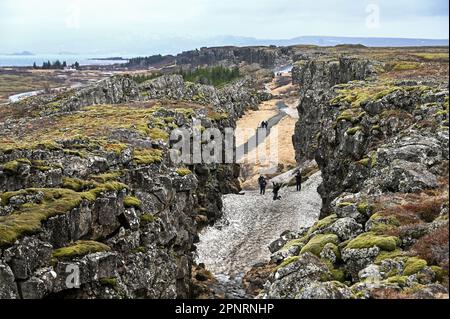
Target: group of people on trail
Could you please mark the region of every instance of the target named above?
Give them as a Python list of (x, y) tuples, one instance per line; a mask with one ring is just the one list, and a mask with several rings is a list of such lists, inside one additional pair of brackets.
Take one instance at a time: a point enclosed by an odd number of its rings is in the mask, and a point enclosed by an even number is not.
[(266, 128), (267, 129), (269, 125), (268, 121), (262, 121), (261, 124), (261, 128)]
[[(273, 182), (273, 200), (281, 200), (281, 195), (280, 197), (279, 192), (283, 186), (283, 183)], [(262, 175), (258, 178), (258, 182), (260, 189), (260, 195), (265, 195), (266, 188), (267, 186), (267, 182), (266, 178)], [(295, 175), (296, 183), (296, 191), (301, 191), (302, 177), (300, 169)]]

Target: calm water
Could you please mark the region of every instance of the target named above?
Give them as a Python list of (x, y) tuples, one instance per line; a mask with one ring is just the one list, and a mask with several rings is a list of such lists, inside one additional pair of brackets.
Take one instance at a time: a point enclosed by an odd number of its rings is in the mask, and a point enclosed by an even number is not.
[(38, 55), (26, 56), (0, 55), (0, 67), (5, 66), (32, 66), (35, 61), (38, 66), (42, 66), (43, 62), (49, 61), (53, 62), (57, 60), (62, 61), (60, 62), (66, 61), (68, 65), (78, 62), (82, 65), (108, 65), (118, 63), (123, 63), (127, 61), (122, 60), (118, 61), (110, 60), (91, 60), (94, 58), (102, 58), (117, 55), (104, 55), (100, 56), (90, 55), (60, 55), (56, 54), (52, 55), (46, 54), (36, 54)]

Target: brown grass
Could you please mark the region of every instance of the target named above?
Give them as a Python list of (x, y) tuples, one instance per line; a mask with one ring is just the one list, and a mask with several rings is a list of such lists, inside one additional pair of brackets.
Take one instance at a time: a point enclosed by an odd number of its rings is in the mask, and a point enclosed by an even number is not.
[(427, 190), (419, 193), (407, 194), (397, 194), (388, 198), (385, 197), (380, 199), (375, 205), (376, 211), (385, 216), (395, 216), (403, 226), (427, 222), (427, 223), (432, 222), (435, 218), (439, 216), (443, 204), (448, 202), (448, 181), (442, 180), (443, 184), (439, 189)]
[(444, 269), (448, 270), (449, 262), (449, 228), (448, 224), (437, 229), (431, 233), (420, 238), (412, 247), (412, 251), (427, 261), (429, 265), (438, 265)]

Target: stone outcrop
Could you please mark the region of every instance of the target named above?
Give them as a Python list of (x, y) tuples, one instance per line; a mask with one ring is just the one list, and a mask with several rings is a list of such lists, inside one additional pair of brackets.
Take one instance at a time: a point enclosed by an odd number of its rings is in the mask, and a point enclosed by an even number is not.
[[(28, 100), (27, 109), (39, 104), (38, 113), (29, 113), (27, 118), (9, 118), (0, 124), (2, 137), (7, 138), (9, 144), (1, 144), (0, 153), (0, 298), (193, 298), (191, 271), (198, 230), (221, 216), (222, 194), (239, 191), (239, 166), (232, 164), (195, 164), (175, 165), (169, 157), (168, 135), (173, 128), (185, 128), (192, 130), (193, 118), (199, 120), (203, 128), (222, 128), (232, 126), (245, 109), (255, 107), (263, 97), (244, 81), (219, 89), (186, 83), (177, 76), (156, 79), (139, 86), (127, 77), (113, 77), (92, 86), (54, 96)], [(46, 140), (29, 140), (35, 129), (45, 125), (57, 135), (46, 135)], [(70, 118), (88, 129), (97, 129), (96, 134), (81, 132), (67, 125), (66, 118)], [(28, 127), (25, 140), (19, 141), (24, 127)], [(185, 102), (184, 108), (171, 107), (179, 101)], [(133, 118), (128, 127), (121, 116)], [(195, 94), (203, 96), (200, 102), (194, 98)], [(145, 100), (156, 108), (146, 108)], [(165, 107), (157, 107), (160, 99)]]
[[(319, 188), (323, 203), (321, 219), (310, 228), (293, 234), (288, 240), (283, 236), (271, 245), (272, 259), (278, 266), (266, 284), (260, 298), (316, 298), (320, 299), (359, 298), (448, 298), (448, 248), (448, 167), (449, 163), (448, 98), (448, 85), (432, 81), (422, 82), (414, 80), (379, 79), (375, 73), (380, 64), (362, 57), (333, 59), (321, 56), (315, 59), (299, 61), (294, 69), (294, 81), (300, 85), (299, 120), (294, 138), (299, 164), (312, 158), (316, 160), (323, 175), (323, 181)], [(431, 251), (440, 252), (431, 258)], [(308, 268), (316, 270), (307, 273)]]
[(288, 64), (292, 53), (289, 48), (275, 47), (212, 47), (210, 48), (202, 48), (199, 50), (187, 51), (177, 55), (176, 58), (177, 64), (182, 65), (188, 64), (194, 67), (209, 65), (225, 64), (228, 65), (239, 65), (242, 61), (251, 64), (257, 63), (262, 67), (268, 69)]

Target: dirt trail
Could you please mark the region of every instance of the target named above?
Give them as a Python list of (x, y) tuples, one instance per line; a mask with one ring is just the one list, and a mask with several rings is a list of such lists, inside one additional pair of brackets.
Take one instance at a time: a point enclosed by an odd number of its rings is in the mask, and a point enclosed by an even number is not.
[[(241, 185), (244, 190), (252, 190), (257, 188), (257, 179), (260, 174), (272, 175), (272, 174), (289, 169), (296, 166), (295, 157), (295, 152), (292, 142), (292, 137), (298, 117), (298, 113), (296, 108), (298, 103), (298, 98), (295, 93), (295, 89), (291, 84), (279, 85), (277, 76), (272, 82), (266, 86), (268, 91), (274, 96), (271, 100), (262, 103), (259, 109), (255, 111), (248, 111), (244, 115), (237, 123), (237, 129), (244, 132), (248, 132), (248, 134), (243, 134), (237, 142), (238, 148), (237, 147), (238, 154), (245, 154), (239, 158), (241, 166)], [(267, 137), (258, 145), (256, 130), (264, 120), (269, 120), (269, 131), (259, 133)], [(281, 76), (285, 77), (288, 75), (284, 74)]]

